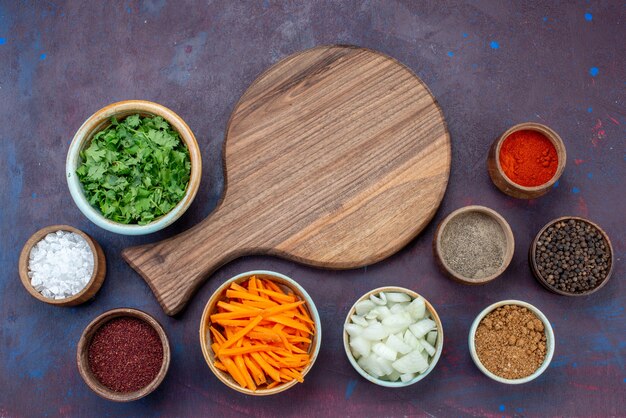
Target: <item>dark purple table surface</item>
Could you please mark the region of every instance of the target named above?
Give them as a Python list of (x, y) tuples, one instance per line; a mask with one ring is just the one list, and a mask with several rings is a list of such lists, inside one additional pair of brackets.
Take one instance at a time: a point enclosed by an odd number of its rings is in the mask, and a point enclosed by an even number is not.
[[(383, 415), (474, 416), (626, 416), (626, 379), (625, 190), (626, 9), (623, 2), (468, 2), (354, 1), (346, 2), (128, 1), (1, 1), (0, 6), (0, 233), (0, 417), (67, 416), (378, 416)], [(376, 265), (349, 271), (325, 271), (270, 257), (245, 257), (219, 269), (178, 318), (165, 316), (148, 287), (120, 257), (121, 248), (169, 237), (199, 222), (214, 209), (224, 185), (221, 152), (226, 122), (238, 98), (255, 78), (270, 65), (296, 51), (330, 43), (354, 44), (379, 50), (403, 62), (427, 83), (443, 109), (452, 139), (453, 161), (448, 189), (433, 222), (401, 252)], [(81, 214), (71, 200), (64, 175), (65, 155), (73, 134), (89, 115), (111, 102), (132, 98), (152, 100), (170, 107), (187, 121), (201, 145), (204, 171), (200, 190), (190, 210), (173, 226), (152, 236), (126, 237), (99, 229)], [(212, 375), (201, 354), (197, 331), (202, 309), (214, 289), (227, 278), (250, 269), (271, 269), (294, 277), (310, 292), (322, 316), (323, 338), (319, 359), (303, 384), (274, 397), (248, 397), (228, 389)], [(434, 371), (422, 382), (405, 389), (386, 389), (367, 382), (354, 371), (345, 356), (341, 340), (342, 320), (355, 299), (371, 288), (395, 284), (416, 290), (432, 302), (442, 318), (445, 334), (444, 354)], [(173, 359), (166, 380), (154, 394), (132, 404), (117, 404), (100, 399), (85, 386), (75, 366), (76, 343), (85, 325), (102, 311), (121, 306), (138, 308), (155, 315), (169, 333)], [(497, 384), (481, 374), (470, 359), (466, 340), (472, 319), (488, 304), (513, 297), (538, 306), (553, 323), (557, 349), (549, 369), (536, 381), (516, 387)], [(76, 308), (57, 308), (38, 302), (23, 289), (17, 273), (17, 256), (26, 239), (40, 227), (60, 223), (74, 225), (98, 239), (108, 256), (106, 281), (94, 300)], [(538, 230), (551, 219), (566, 214), (588, 217), (606, 229), (614, 245), (616, 266), (612, 280), (599, 292), (587, 298), (569, 298), (547, 293), (532, 276), (527, 263), (528, 246)], [(444, 277), (434, 264), (430, 245), (436, 224), (450, 211), (467, 204), (482, 204), (498, 210), (509, 222), (517, 239), (513, 262), (500, 279), (480, 287), (464, 287)], [(489, 144), (509, 126), (522, 121), (536, 121), (554, 128), (567, 144), (568, 162), (560, 183), (545, 197), (528, 201), (506, 197), (491, 184), (485, 165)]]

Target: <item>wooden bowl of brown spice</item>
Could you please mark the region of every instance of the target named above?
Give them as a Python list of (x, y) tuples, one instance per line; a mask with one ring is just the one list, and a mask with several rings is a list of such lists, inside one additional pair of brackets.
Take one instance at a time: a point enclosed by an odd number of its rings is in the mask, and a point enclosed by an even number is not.
[(77, 365), (81, 376), (90, 389), (103, 398), (118, 402), (126, 402), (143, 398), (155, 390), (164, 379), (169, 367), (170, 359), (170, 348), (168, 339), (162, 326), (150, 315), (140, 310), (128, 308), (119, 308), (105, 312), (94, 319), (85, 329), (80, 338), (77, 349)]
[(529, 303), (517, 300), (505, 300), (493, 304), (484, 309), (475, 319), (469, 333), (469, 348), (472, 359), (481, 372), (493, 380), (507, 384), (519, 384), (526, 383), (539, 377), (548, 367), (554, 354), (555, 340), (553, 330), (546, 316), (538, 309)]
[(502, 216), (492, 209), (482, 206), (473, 205), (460, 208), (452, 212), (439, 224), (433, 239), (433, 250), (437, 264), (444, 273), (455, 281), (465, 284), (474, 285), (484, 284), (495, 279), (503, 273), (510, 263), (514, 252), (514, 237), (510, 226)]

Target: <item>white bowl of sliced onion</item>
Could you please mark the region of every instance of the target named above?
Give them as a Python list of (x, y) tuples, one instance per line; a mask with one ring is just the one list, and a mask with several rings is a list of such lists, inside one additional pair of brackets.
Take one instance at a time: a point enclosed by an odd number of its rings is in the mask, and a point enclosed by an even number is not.
[(441, 355), (443, 347), (443, 331), (440, 319), (432, 305), (416, 292), (400, 287), (382, 287), (370, 291), (357, 300), (348, 313), (344, 324), (343, 341), (346, 354), (351, 364), (359, 374), (371, 382), (381, 386), (398, 388), (411, 385), (423, 379), (434, 369)]

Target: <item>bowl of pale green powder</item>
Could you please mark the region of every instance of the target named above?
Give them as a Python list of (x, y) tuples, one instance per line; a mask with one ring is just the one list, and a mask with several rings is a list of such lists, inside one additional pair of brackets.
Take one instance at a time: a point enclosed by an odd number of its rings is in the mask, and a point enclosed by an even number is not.
[(514, 250), (514, 238), (510, 226), (502, 216), (493, 210), (483, 206), (467, 206), (456, 210), (447, 216), (439, 225), (433, 241), (433, 248), (436, 260), (443, 272), (451, 278), (461, 283), (474, 285), (486, 283), (500, 276), (507, 268), (512, 258)]
[(156, 103), (138, 100), (131, 100), (111, 104), (96, 112), (82, 124), (71, 142), (66, 161), (66, 174), (71, 196), (83, 214), (98, 226), (110, 231), (127, 235), (140, 235), (155, 232), (164, 228), (179, 218), (191, 204), (198, 190), (201, 174), (201, 156), (194, 134), (185, 122), (173, 111)]

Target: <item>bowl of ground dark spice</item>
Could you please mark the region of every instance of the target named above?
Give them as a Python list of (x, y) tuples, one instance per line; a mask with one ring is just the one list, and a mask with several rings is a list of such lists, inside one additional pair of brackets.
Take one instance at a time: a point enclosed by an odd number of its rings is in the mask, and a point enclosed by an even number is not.
[(584, 296), (596, 292), (608, 282), (613, 270), (613, 250), (608, 235), (596, 224), (588, 220), (577, 217), (562, 217), (550, 222), (541, 229), (531, 245), (529, 252), (529, 262), (534, 275), (541, 284), (549, 290), (558, 294), (570, 296)]
[(564, 170), (566, 162), (566, 151), (564, 143), (558, 134), (547, 126), (531, 122), (514, 125), (492, 143), (488, 157), (488, 171), (493, 182), (501, 191), (513, 197), (528, 199), (536, 198), (547, 193), (559, 178)]
[(97, 394), (106, 399), (119, 402), (125, 402), (139, 399), (154, 391), (163, 380), (168, 370), (170, 359), (170, 351), (168, 339), (161, 325), (151, 316), (139, 310), (127, 308), (120, 308), (108, 311), (95, 318), (85, 329), (79, 340), (77, 351), (77, 363), (80, 374), (88, 386)]
[(505, 300), (491, 305), (484, 309), (476, 318), (470, 330), (469, 337), (469, 348), (472, 359), (476, 365), (485, 375), (498, 382), (509, 384), (519, 384), (528, 382), (540, 376), (548, 367), (552, 359), (555, 347), (555, 340), (553, 330), (548, 320), (542, 312), (531, 304), (517, 300)]
[(483, 284), (493, 280), (503, 273), (508, 266), (512, 258), (514, 250), (514, 239), (512, 231), (509, 225), (503, 217), (492, 209), (482, 206), (468, 206), (456, 210), (447, 216), (439, 225), (433, 240), (433, 249), (438, 266), (451, 278), (461, 283), (473, 285)]

